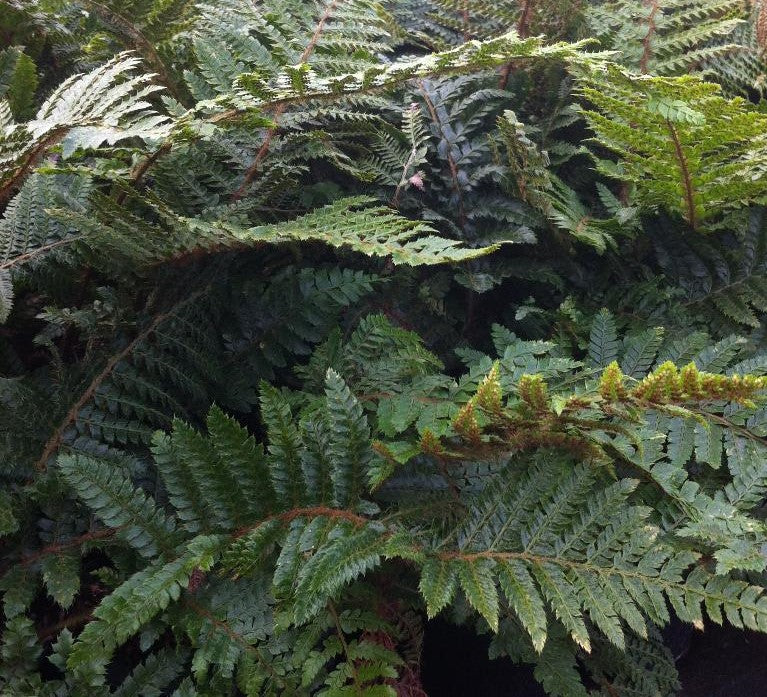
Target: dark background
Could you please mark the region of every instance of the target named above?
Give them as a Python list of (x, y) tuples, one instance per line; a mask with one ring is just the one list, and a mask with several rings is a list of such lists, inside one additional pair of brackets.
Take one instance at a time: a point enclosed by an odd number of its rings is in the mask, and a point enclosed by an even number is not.
[[(709, 624), (703, 633), (680, 626), (671, 626), (667, 641), (679, 657), (677, 662), (682, 686), (680, 697), (767, 697), (767, 635)], [(488, 638), (475, 636), (470, 630), (437, 620), (429, 624), (425, 637), (423, 661), (423, 684), (430, 697), (546, 697), (535, 681), (530, 668), (515, 666), (509, 659), (487, 660)]]

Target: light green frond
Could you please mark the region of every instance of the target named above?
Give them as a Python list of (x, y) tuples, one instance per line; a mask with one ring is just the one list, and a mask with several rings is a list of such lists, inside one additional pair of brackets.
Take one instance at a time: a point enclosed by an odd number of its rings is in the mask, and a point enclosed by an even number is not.
[(601, 69), (586, 70), (580, 73), (580, 92), (589, 104), (582, 112), (600, 144), (617, 155), (619, 164), (598, 160), (597, 167), (607, 176), (630, 183), (636, 187), (638, 203), (652, 210), (662, 208), (683, 218), (693, 230), (705, 230), (719, 222), (723, 214), (748, 204), (761, 202), (767, 192), (761, 173), (767, 154), (764, 138), (765, 116), (744, 100), (723, 98), (719, 87), (691, 76), (668, 78), (631, 74), (612, 65)]
[(292, 241), (318, 241), (333, 247), (350, 249), (368, 256), (390, 257), (395, 264), (426, 265), (464, 261), (494, 252), (498, 247), (465, 248), (460, 242), (437, 236), (429, 225), (402, 217), (389, 208), (377, 205), (373, 199), (361, 197), (340, 200), (290, 222), (242, 229), (225, 223), (211, 224), (195, 220), (185, 221), (192, 229), (214, 239), (221, 238), (224, 244), (244, 244), (257, 246), (261, 244), (281, 244)]

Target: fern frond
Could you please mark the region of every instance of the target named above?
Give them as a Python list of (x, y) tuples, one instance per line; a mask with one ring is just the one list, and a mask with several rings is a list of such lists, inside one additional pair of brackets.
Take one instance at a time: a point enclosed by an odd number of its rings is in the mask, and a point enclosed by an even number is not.
[(425, 223), (409, 220), (384, 207), (374, 205), (374, 200), (362, 196), (338, 201), (293, 221), (244, 229), (226, 223), (210, 224), (195, 220), (186, 221), (191, 229), (212, 237), (223, 235), (224, 244), (240, 243), (257, 245), (261, 243), (278, 244), (290, 241), (320, 241), (335, 247), (346, 247), (370, 256), (390, 257), (395, 264), (426, 265), (463, 261), (496, 251), (496, 246), (467, 249), (460, 242), (436, 236), (433, 229)]
[(599, 170), (606, 175), (635, 185), (639, 203), (650, 209), (663, 208), (682, 217), (692, 229), (707, 229), (719, 222), (723, 213), (763, 200), (765, 189), (761, 172), (765, 155), (763, 115), (741, 99), (725, 100), (719, 87), (694, 77), (666, 78), (632, 75), (611, 65), (603, 71), (594, 71), (582, 77), (581, 93), (597, 110), (586, 108), (583, 113), (599, 144), (619, 155), (619, 166), (601, 160), (597, 163)]
[(144, 624), (178, 598), (183, 588), (187, 586), (195, 569), (206, 570), (213, 565), (220, 550), (221, 540), (214, 536), (199, 536), (192, 539), (177, 558), (167, 562), (158, 561), (133, 575), (98, 606), (93, 613), (95, 618), (80, 635), (68, 659), (68, 667), (75, 671), (82, 668), (104, 667), (113, 651)]
[(13, 304), (13, 289), (12, 280), (10, 274), (7, 270), (0, 270), (0, 324), (4, 323), (10, 315)]
[(370, 456), (370, 430), (362, 408), (340, 376), (329, 368), (326, 379), (326, 394), (328, 413), (328, 439), (326, 452), (330, 463), (330, 474), (333, 487), (333, 504), (340, 508), (360, 499), (363, 494), (366, 480), (366, 469)]
[(66, 455), (59, 458), (58, 465), (65, 479), (83, 501), (107, 526), (117, 529), (120, 537), (124, 539), (143, 556), (154, 557), (174, 542), (175, 528), (173, 521), (165, 516), (142, 492), (136, 490), (126, 473), (115, 469), (114, 465), (83, 455)]
[[(748, 211), (746, 223), (734, 234), (726, 230), (711, 239), (689, 239), (669, 232), (652, 237), (662, 269), (680, 292), (681, 298), (686, 305), (706, 314), (719, 334), (726, 334), (740, 327), (759, 327), (762, 314), (767, 306), (765, 291), (765, 232), (764, 211), (762, 207), (753, 207)], [(683, 259), (684, 263), (676, 263), (671, 259)]]
[(6, 100), (13, 116), (17, 120), (30, 118), (34, 101), (34, 97), (38, 84), (38, 79), (35, 61), (19, 47), (9, 47), (0, 54), (0, 97)]
[(154, 110), (146, 99), (161, 88), (151, 84), (151, 75), (135, 74), (140, 60), (127, 54), (120, 54), (92, 72), (69, 78), (55, 89), (41, 106), (33, 120), (22, 124), (7, 123), (0, 134), (0, 198), (7, 198), (34, 166), (36, 162), (51, 146), (64, 140), (65, 151), (71, 152), (78, 147), (93, 148), (105, 143), (113, 144), (123, 139), (135, 137), (146, 140), (162, 139), (167, 133), (169, 120)]
[(255, 74), (238, 76), (237, 83), (241, 90), (237, 95), (246, 103), (251, 102), (254, 108), (264, 104), (272, 106), (304, 101), (311, 98), (332, 98), (344, 94), (384, 90), (415, 78), (433, 77), (502, 66), (515, 59), (538, 58), (585, 60), (585, 55), (580, 51), (590, 42), (544, 45), (540, 38), (521, 39), (514, 31), (482, 42), (470, 42), (456, 48), (409, 60), (405, 60), (364, 68), (356, 73), (321, 77), (316, 75), (309, 64), (301, 64), (288, 69), (268, 82)]
[(604, 368), (618, 358), (619, 344), (614, 320), (610, 312), (603, 308), (597, 315), (592, 325), (589, 341), (589, 361), (596, 366)]
[(266, 383), (262, 383), (260, 401), (263, 420), (268, 430), (269, 439), (268, 460), (272, 483), (278, 504), (285, 507), (300, 506), (306, 499), (308, 493), (304, 488), (301, 475), (301, 442), (299, 433), (294, 423), (290, 405), (279, 391)]
[(9, 48), (0, 51), (0, 345), (1, 577), (0, 693), (278, 697), (423, 694), (419, 660), (428, 620), (441, 613), (490, 637), (491, 654), (528, 665), (552, 697), (674, 694), (678, 677), (658, 631), (673, 618), (700, 628), (713, 621), (767, 633), (767, 527), (760, 512), (767, 494), (767, 356), (764, 352), (767, 117), (753, 99), (762, 93), (765, 2), (748, 14), (741, 0), (396, 0), (75, 0), (15, 0), (0, 13)]
[(621, 61), (632, 69), (656, 75), (677, 75), (694, 70), (708, 57), (723, 56), (728, 58), (740, 50), (734, 36), (738, 28), (745, 23), (746, 15), (744, 5), (736, 0), (654, 0), (648, 3), (637, 0), (610, 1), (593, 3), (586, 14), (590, 31), (610, 47), (621, 51)]

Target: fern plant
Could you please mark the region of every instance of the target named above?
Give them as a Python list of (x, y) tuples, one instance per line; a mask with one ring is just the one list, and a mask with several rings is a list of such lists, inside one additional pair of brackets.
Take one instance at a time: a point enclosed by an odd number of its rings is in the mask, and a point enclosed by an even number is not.
[(3, 130), (1, 138), (3, 173), (1, 196), (6, 199), (21, 179), (34, 167), (37, 159), (53, 144), (68, 136), (69, 140), (64, 146), (64, 152), (80, 147), (92, 147), (107, 143), (112, 144), (124, 138), (159, 138), (163, 136), (166, 118), (154, 112), (144, 99), (159, 88), (150, 84), (150, 77), (144, 74), (131, 75), (139, 63), (135, 57), (119, 55), (103, 66), (86, 75), (73, 76), (52, 93), (39, 109), (34, 120), (23, 124), (16, 124), (6, 103), (2, 117)]
[(764, 8), (763, 3), (750, 3), (751, 7), (750, 16), (734, 30), (731, 40), (739, 46), (737, 51), (722, 57), (715, 56), (705, 62), (705, 70), (730, 93), (737, 94), (747, 94), (751, 91), (762, 93), (764, 81), (764, 64), (763, 49), (765, 37)]
[(209, 2), (16, 0), (0, 14), (7, 45), (0, 47), (0, 535), (0, 692), (23, 695), (436, 695), (420, 663), (436, 616), (489, 636), (490, 655), (525, 665), (550, 695), (674, 695), (681, 681), (663, 635), (669, 622), (767, 630), (764, 517), (767, 368), (764, 332), (764, 114), (752, 101), (759, 29), (743, 4), (718, 0), (641, 3), (274, 0)]
[[(765, 378), (711, 375), (691, 364), (679, 372), (668, 360), (643, 377), (660, 345), (632, 338), (621, 352), (609, 314), (603, 313), (593, 330), (588, 361), (597, 366), (621, 355), (626, 376), (616, 362), (585, 373), (580, 362), (549, 355), (553, 347), (519, 340), (498, 328), (494, 339), (504, 355), (481, 377), (490, 359), (482, 356), (459, 383), (428, 370), (395, 396), (356, 396), (336, 371), (327, 369), (323, 394), (286, 394), (266, 384), (261, 385), (261, 413), (267, 432), (266, 449), (217, 407), (207, 417), (207, 437), (177, 420), (171, 435), (157, 434), (152, 449), (163, 492), (157, 500), (131, 484), (128, 470), (92, 455), (63, 455), (57, 464), (63, 478), (104, 525), (102, 536), (133, 549), (132, 573), (94, 610), (94, 619), (65, 653), (71, 687), (103, 683), (105, 666), (116, 649), (149, 622), (157, 638), (165, 625), (187, 636), (194, 652), (177, 654), (174, 676), (189, 670), (205, 686), (235, 677), (246, 693), (341, 690), (359, 694), (393, 694), (404, 661), (393, 649), (403, 639), (361, 585), (404, 562), (430, 616), (460, 599), (498, 633), (497, 652), (507, 652), (510, 641), (529, 643), (542, 682), (553, 695), (582, 692), (575, 665), (579, 650), (613, 649), (650, 639), (648, 625), (668, 622), (667, 600), (682, 619), (700, 624), (702, 602), (710, 618), (762, 630), (767, 626), (767, 605), (761, 589), (730, 576), (734, 569), (762, 570), (763, 529), (743, 514), (767, 487), (765, 475), (754, 475), (736, 449), (753, 447), (736, 430), (708, 424), (726, 399), (753, 413), (752, 399), (765, 389)], [(685, 473), (674, 435), (675, 423), (718, 431), (720, 459), (725, 438), (731, 482), (718, 491), (705, 491)], [(616, 477), (613, 468), (628, 466), (650, 479), (663, 494), (625, 475)], [(656, 411), (659, 431), (636, 425), (635, 411)], [(352, 338), (339, 365), (350, 365), (362, 348)], [(375, 412), (386, 439), (371, 443), (370, 417)], [(368, 381), (380, 380), (378, 367), (357, 363)], [(382, 326), (392, 345), (414, 341)], [(713, 556), (716, 566), (695, 564), (703, 553)], [(550, 671), (562, 660), (571, 668), (557, 676)], [(673, 550), (674, 538), (687, 540), (685, 550)], [(703, 365), (715, 356), (701, 354), (694, 359)], [(525, 373), (533, 361), (540, 373)], [(413, 604), (407, 593), (397, 603)], [(363, 375), (349, 373), (360, 386)]]

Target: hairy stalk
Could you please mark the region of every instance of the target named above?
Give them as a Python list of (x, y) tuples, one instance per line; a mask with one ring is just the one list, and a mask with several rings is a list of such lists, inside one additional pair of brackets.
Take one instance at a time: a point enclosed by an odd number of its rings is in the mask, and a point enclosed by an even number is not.
[(668, 130), (674, 146), (674, 151), (680, 172), (686, 210), (686, 216), (692, 230), (697, 230), (698, 226), (697, 216), (695, 202), (695, 193), (691, 175), (686, 157), (676, 129), (671, 121), (667, 121)]
[[(530, 20), (533, 9), (534, 0), (521, 0), (520, 16), (516, 28), (518, 34), (520, 38), (527, 38), (529, 32)], [(499, 75), (498, 85), (499, 89), (506, 89), (512, 72), (514, 67), (514, 63), (509, 61), (502, 69)]]
[(640, 60), (640, 72), (646, 74), (649, 69), (649, 62), (651, 59), (653, 50), (652, 45), (657, 28), (656, 20), (656, 16), (660, 8), (660, 0), (646, 0), (646, 4), (650, 7), (650, 12), (647, 18), (647, 22), (648, 26), (647, 31), (642, 41), (643, 50)]

